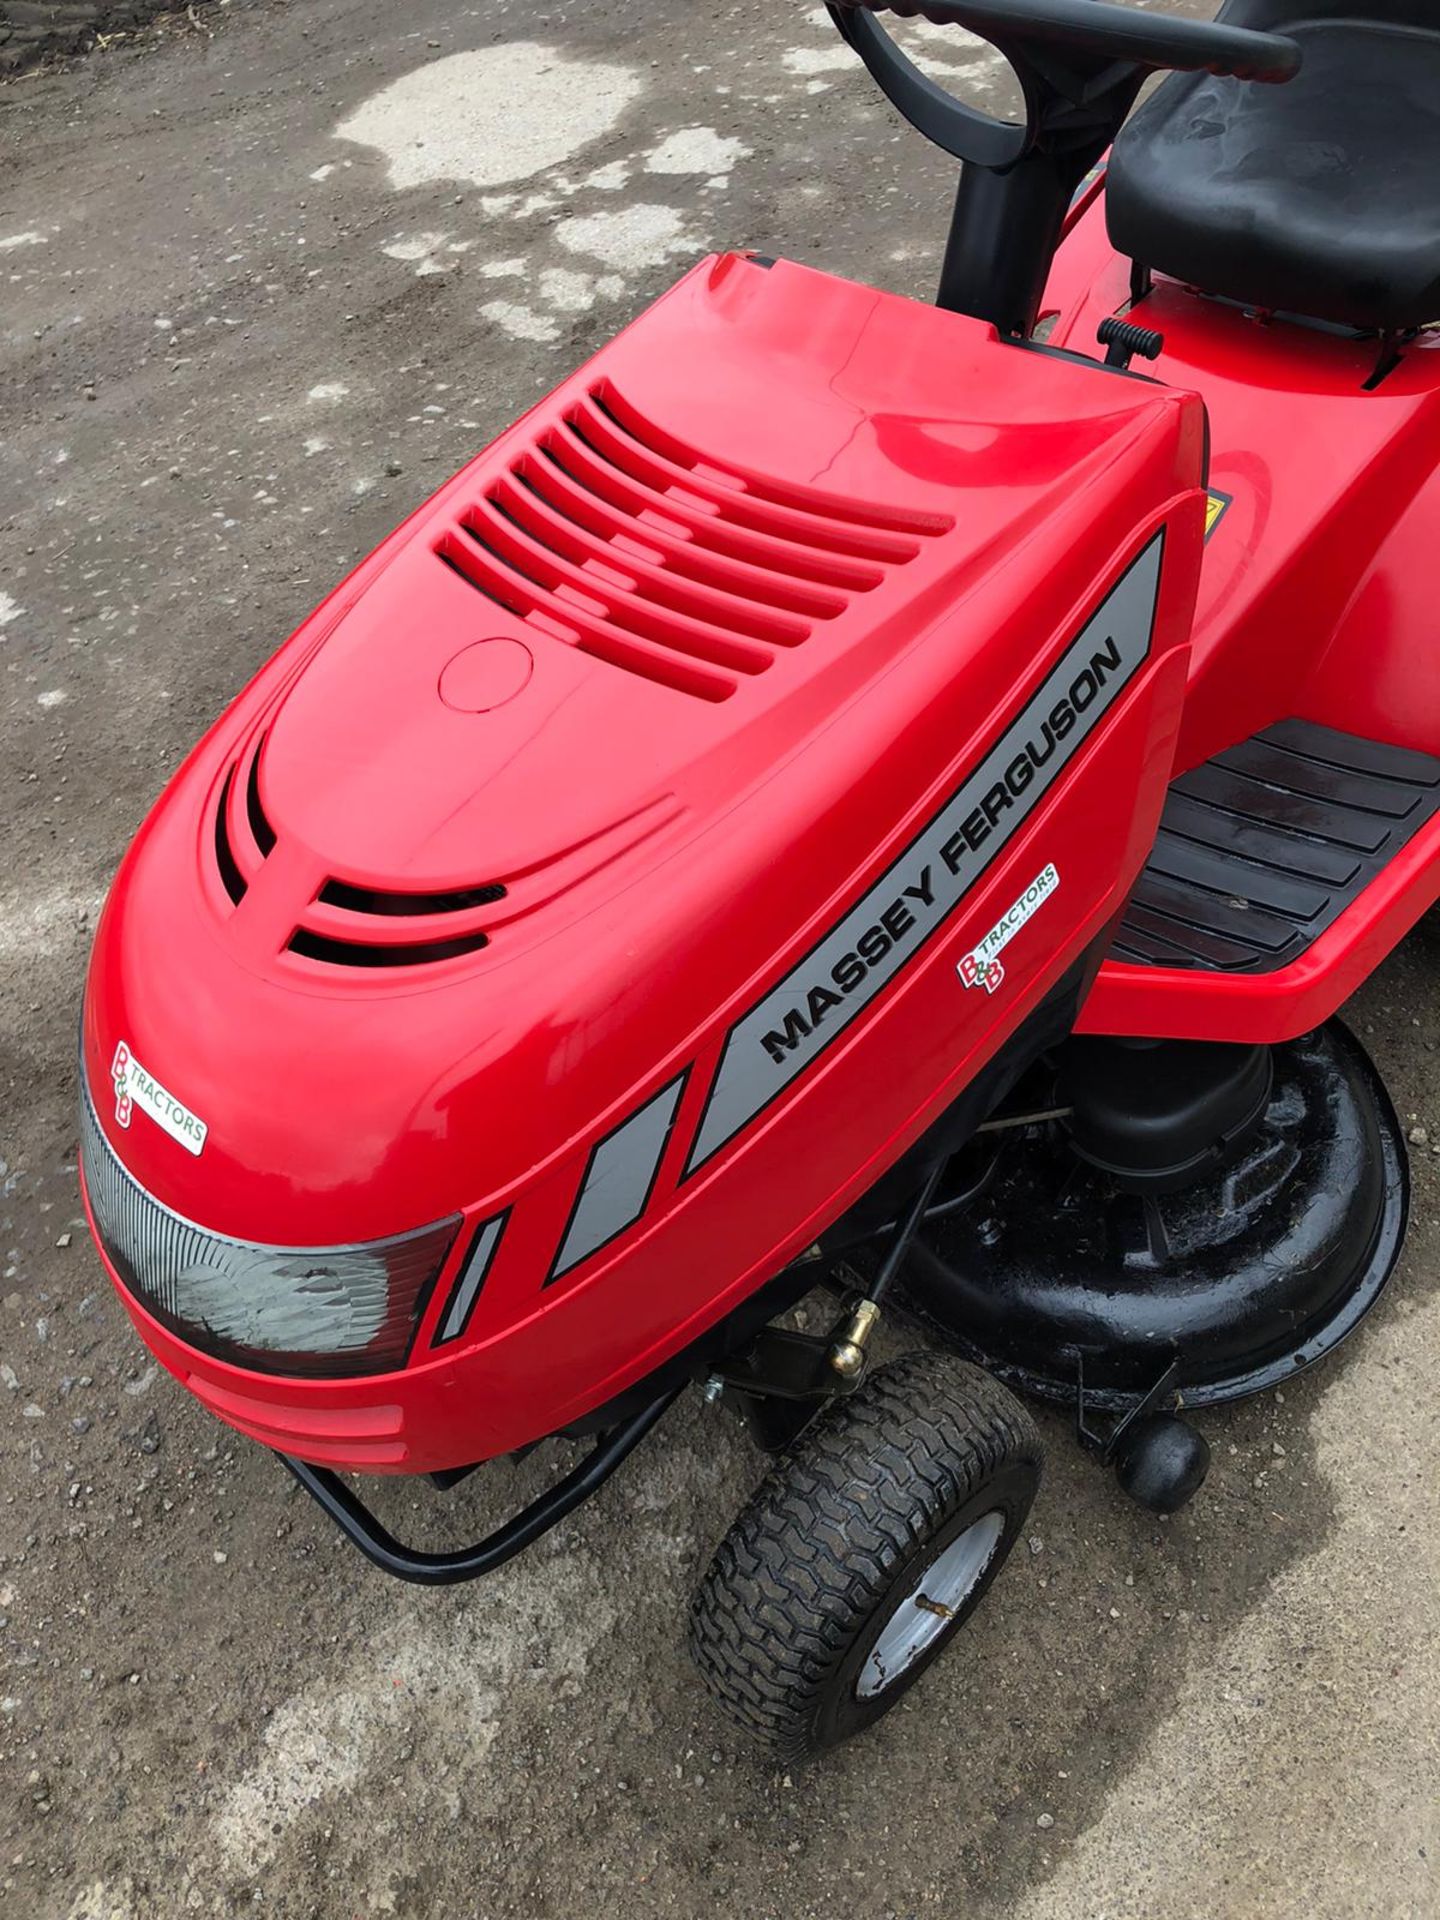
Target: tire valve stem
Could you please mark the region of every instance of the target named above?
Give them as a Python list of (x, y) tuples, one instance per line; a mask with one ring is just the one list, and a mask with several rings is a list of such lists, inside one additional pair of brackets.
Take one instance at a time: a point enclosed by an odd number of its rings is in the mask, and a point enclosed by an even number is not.
[(832, 1369), (846, 1381), (857, 1380), (865, 1367), (868, 1341), (881, 1316), (880, 1307), (874, 1299), (866, 1298), (859, 1302), (839, 1337), (830, 1349), (829, 1358)]

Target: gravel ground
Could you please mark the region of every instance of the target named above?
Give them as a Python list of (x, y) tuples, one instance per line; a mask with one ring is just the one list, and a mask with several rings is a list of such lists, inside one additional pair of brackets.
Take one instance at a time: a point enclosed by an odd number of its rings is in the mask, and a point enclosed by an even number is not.
[(46, 60), (63, 58), (147, 32), (207, 31), (199, 14), (216, 4), (216, 0), (189, 0), (182, 9), (169, 0), (0, 0), (0, 75), (15, 73)]
[[(219, 1428), (148, 1362), (104, 1283), (77, 1216), (72, 1035), (87, 939), (109, 874), (152, 797), (203, 725), (334, 579), (505, 421), (714, 243), (755, 244), (920, 293), (932, 284), (948, 171), (895, 124), (811, 13), (775, 0), (704, 10), (662, 0), (527, 7), (277, 0), (226, 7), (217, 31), (123, 49), (1, 89), (0, 625), (6, 781), (0, 958), (4, 1266), (0, 1313), (0, 1912), (30, 1920), (140, 1920), (185, 1913), (294, 1916), (658, 1914), (1068, 1916), (1425, 1916), (1439, 1912), (1440, 1536), (1425, 1492), (1440, 1462), (1436, 1396), (1440, 1159), (1418, 1140), (1413, 1235), (1399, 1279), (1361, 1336), (1317, 1378), (1206, 1421), (1217, 1463), (1202, 1500), (1170, 1524), (1130, 1507), (1044, 1414), (1052, 1461), (1028, 1540), (958, 1648), (879, 1732), (817, 1768), (777, 1775), (721, 1725), (687, 1667), (681, 1635), (689, 1587), (758, 1471), (744, 1440), (693, 1403), (569, 1526), (482, 1587), (427, 1594), (385, 1583), (343, 1549), (265, 1455)], [(1423, 927), (1351, 1007), (1407, 1121), (1440, 1141), (1438, 933)], [(550, 1450), (441, 1496), (388, 1488), (386, 1508), (419, 1534), (474, 1534), (554, 1470)], [(993, 101), (993, 68), (973, 62), (964, 78)]]

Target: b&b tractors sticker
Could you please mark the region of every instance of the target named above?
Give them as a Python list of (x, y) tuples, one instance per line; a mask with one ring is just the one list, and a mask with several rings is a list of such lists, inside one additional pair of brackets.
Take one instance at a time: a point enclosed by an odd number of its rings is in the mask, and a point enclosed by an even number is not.
[(1005, 977), (1000, 953), (1021, 928), (1058, 888), (1060, 875), (1052, 862), (1042, 870), (990, 931), (956, 966), (959, 977), (966, 988), (982, 986), (988, 994), (995, 992)]

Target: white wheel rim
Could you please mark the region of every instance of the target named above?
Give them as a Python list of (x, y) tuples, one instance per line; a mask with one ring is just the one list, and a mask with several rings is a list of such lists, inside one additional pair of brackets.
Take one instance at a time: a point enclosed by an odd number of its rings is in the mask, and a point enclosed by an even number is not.
[(989, 1567), (1005, 1529), (1004, 1515), (996, 1510), (964, 1529), (931, 1564), (886, 1621), (859, 1675), (855, 1691), (859, 1698), (874, 1697), (896, 1683), (954, 1623), (964, 1604)]

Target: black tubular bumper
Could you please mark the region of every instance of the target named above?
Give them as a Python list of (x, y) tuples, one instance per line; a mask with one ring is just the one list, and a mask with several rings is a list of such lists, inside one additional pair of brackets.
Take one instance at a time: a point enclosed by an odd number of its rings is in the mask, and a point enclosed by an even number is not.
[(461, 1583), (492, 1572), (527, 1547), (598, 1490), (666, 1412), (682, 1389), (678, 1385), (599, 1437), (590, 1454), (571, 1471), (488, 1536), (473, 1546), (440, 1553), (411, 1549), (395, 1539), (337, 1473), (280, 1453), (277, 1457), (353, 1545), (379, 1569), (405, 1581), (429, 1586)]

